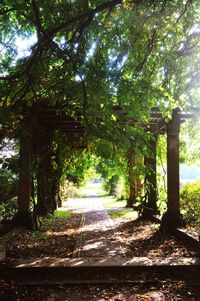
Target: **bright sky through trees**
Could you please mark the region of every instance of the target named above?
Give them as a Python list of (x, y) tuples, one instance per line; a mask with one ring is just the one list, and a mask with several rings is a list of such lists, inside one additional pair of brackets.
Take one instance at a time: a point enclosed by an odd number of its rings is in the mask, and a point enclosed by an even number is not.
[(17, 53), (16, 60), (26, 57), (30, 55), (32, 50), (31, 49), (32, 46), (37, 42), (37, 38), (35, 34), (32, 35), (28, 37), (17, 37), (15, 41), (17, 48)]

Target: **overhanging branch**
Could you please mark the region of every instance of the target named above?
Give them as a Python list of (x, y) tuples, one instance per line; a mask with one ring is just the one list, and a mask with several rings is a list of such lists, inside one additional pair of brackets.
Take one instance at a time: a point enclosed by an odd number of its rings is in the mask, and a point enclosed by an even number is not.
[(38, 8), (36, 0), (32, 0), (31, 2), (33, 10), (34, 15), (35, 17), (35, 21), (37, 29), (38, 42), (39, 41), (40, 41), (45, 34), (44, 35), (44, 30), (43, 30), (40, 17), (39, 8)]
[[(0, 76), (0, 80), (10, 80), (18, 78), (26, 73), (29, 68), (33, 65), (39, 53), (41, 52), (45, 45), (53, 39), (54, 35), (61, 31), (73, 23), (81, 21), (83, 21), (81, 31), (83, 31), (84, 30), (83, 25), (87, 26), (91, 23), (93, 17), (99, 12), (103, 11), (103, 10), (112, 8), (123, 3), (123, 0), (114, 0), (106, 2), (100, 5), (93, 9), (90, 9), (89, 11), (72, 18), (69, 20), (63, 23), (51, 30), (45, 33), (44, 32), (42, 28), (41, 22), (40, 20), (38, 8), (35, 0), (32, 0), (32, 4), (35, 15), (38, 30), (42, 33), (43, 33), (43, 35), (34, 46), (31, 55), (29, 59), (24, 65), (21, 70), (18, 71), (10, 75), (6, 76)], [(84, 24), (84, 20), (89, 20), (90, 22), (85, 22)]]
[(89, 11), (82, 14), (78, 16), (74, 17), (67, 21), (59, 25), (52, 30), (50, 30), (47, 34), (47, 35), (52, 37), (53, 36), (57, 33), (63, 30), (71, 24), (82, 20), (86, 18), (94, 17), (95, 15), (96, 14), (106, 9), (110, 9), (110, 8), (114, 7), (123, 3), (123, 0), (113, 0), (102, 4), (93, 9), (89, 10)]

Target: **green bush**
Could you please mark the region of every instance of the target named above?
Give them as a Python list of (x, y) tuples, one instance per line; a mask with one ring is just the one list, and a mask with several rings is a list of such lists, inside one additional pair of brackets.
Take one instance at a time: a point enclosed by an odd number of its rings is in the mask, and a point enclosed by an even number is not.
[(192, 225), (197, 226), (195, 225), (200, 225), (200, 181), (193, 183), (189, 183), (183, 186), (183, 188), (181, 190), (181, 195), (180, 193), (181, 201), (181, 207), (182, 213), (186, 221)]
[(114, 174), (115, 175), (111, 175), (111, 176), (104, 179), (103, 186), (104, 190), (109, 191), (107, 192), (111, 195), (116, 195), (115, 192), (116, 194), (116, 190), (119, 180), (119, 176)]
[(0, 203), (0, 221), (1, 219), (8, 220), (12, 219), (15, 214), (16, 214), (18, 206), (17, 203), (17, 197), (15, 197), (2, 203)]
[(71, 182), (67, 180), (65, 180), (62, 185), (60, 195), (61, 193), (61, 197), (64, 201), (64, 199), (68, 200), (67, 199), (75, 197), (75, 196), (78, 192), (78, 190), (77, 185), (72, 182)]
[(1, 158), (0, 167), (0, 220), (5, 219), (11, 219), (15, 214), (17, 210), (17, 200), (16, 195), (17, 197), (18, 178), (16, 174), (12, 171), (14, 170), (9, 169), (7, 165), (5, 167), (5, 163), (2, 164), (2, 160)]

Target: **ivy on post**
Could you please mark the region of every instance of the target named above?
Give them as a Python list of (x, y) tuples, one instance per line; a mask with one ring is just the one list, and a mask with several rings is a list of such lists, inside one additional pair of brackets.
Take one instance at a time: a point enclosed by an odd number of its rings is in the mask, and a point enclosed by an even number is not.
[(156, 168), (156, 151), (157, 141), (156, 137), (152, 137), (150, 141), (149, 149), (150, 151), (150, 157), (145, 156), (144, 161), (145, 166), (148, 168), (148, 172), (146, 177), (147, 185), (147, 200), (144, 207), (143, 208), (142, 213), (142, 217), (145, 218), (150, 218), (157, 213), (158, 213), (157, 200), (157, 191)]
[(167, 210), (163, 217), (162, 222), (162, 226), (166, 226), (166, 228), (177, 227), (184, 227), (184, 222), (182, 216), (180, 212), (180, 198), (179, 183), (180, 185), (179, 176), (179, 142), (180, 122), (180, 118), (179, 109), (177, 108), (173, 110), (172, 118), (167, 125)]
[(132, 208), (134, 204), (136, 197), (136, 181), (134, 171), (133, 169), (136, 163), (135, 156), (135, 150), (131, 145), (128, 151), (128, 168), (129, 186), (129, 198), (127, 199), (127, 203), (126, 207), (128, 208)]
[(52, 147), (53, 136), (51, 128), (48, 133), (46, 128), (43, 128), (44, 133), (42, 134), (38, 137), (37, 145), (38, 149), (37, 170), (37, 203), (34, 209), (34, 214), (38, 216), (44, 216), (48, 214), (48, 212), (53, 212), (51, 205), (50, 191), (51, 187), (51, 173), (52, 165), (51, 167)]
[(18, 198), (18, 210), (14, 218), (15, 225), (20, 226), (24, 226), (31, 229), (34, 227), (34, 224), (30, 207), (31, 194), (32, 184), (32, 137), (30, 119), (27, 115), (23, 119), (20, 124), (20, 168), (19, 175)]

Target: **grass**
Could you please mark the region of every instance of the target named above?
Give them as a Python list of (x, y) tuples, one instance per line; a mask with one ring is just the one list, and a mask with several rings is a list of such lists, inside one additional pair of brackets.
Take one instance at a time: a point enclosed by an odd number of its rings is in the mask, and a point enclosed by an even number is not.
[(126, 200), (119, 200), (115, 198), (114, 198), (111, 196), (107, 197), (106, 197), (105, 201), (103, 203), (106, 208), (125, 208), (126, 206)]
[(135, 219), (139, 216), (138, 215), (136, 211), (130, 210), (132, 211), (108, 211), (108, 212), (112, 219), (113, 218), (120, 218)]
[(66, 210), (63, 210), (57, 209), (54, 214), (55, 217), (64, 218), (68, 218), (72, 216), (72, 213)]
[(108, 194), (105, 190), (104, 191), (102, 187), (98, 185), (98, 186), (93, 185), (89, 186), (91, 185), (86, 185), (82, 187), (81, 187), (76, 195), (76, 198), (86, 198), (94, 193), (94, 197), (95, 196), (101, 197), (108, 196)]

